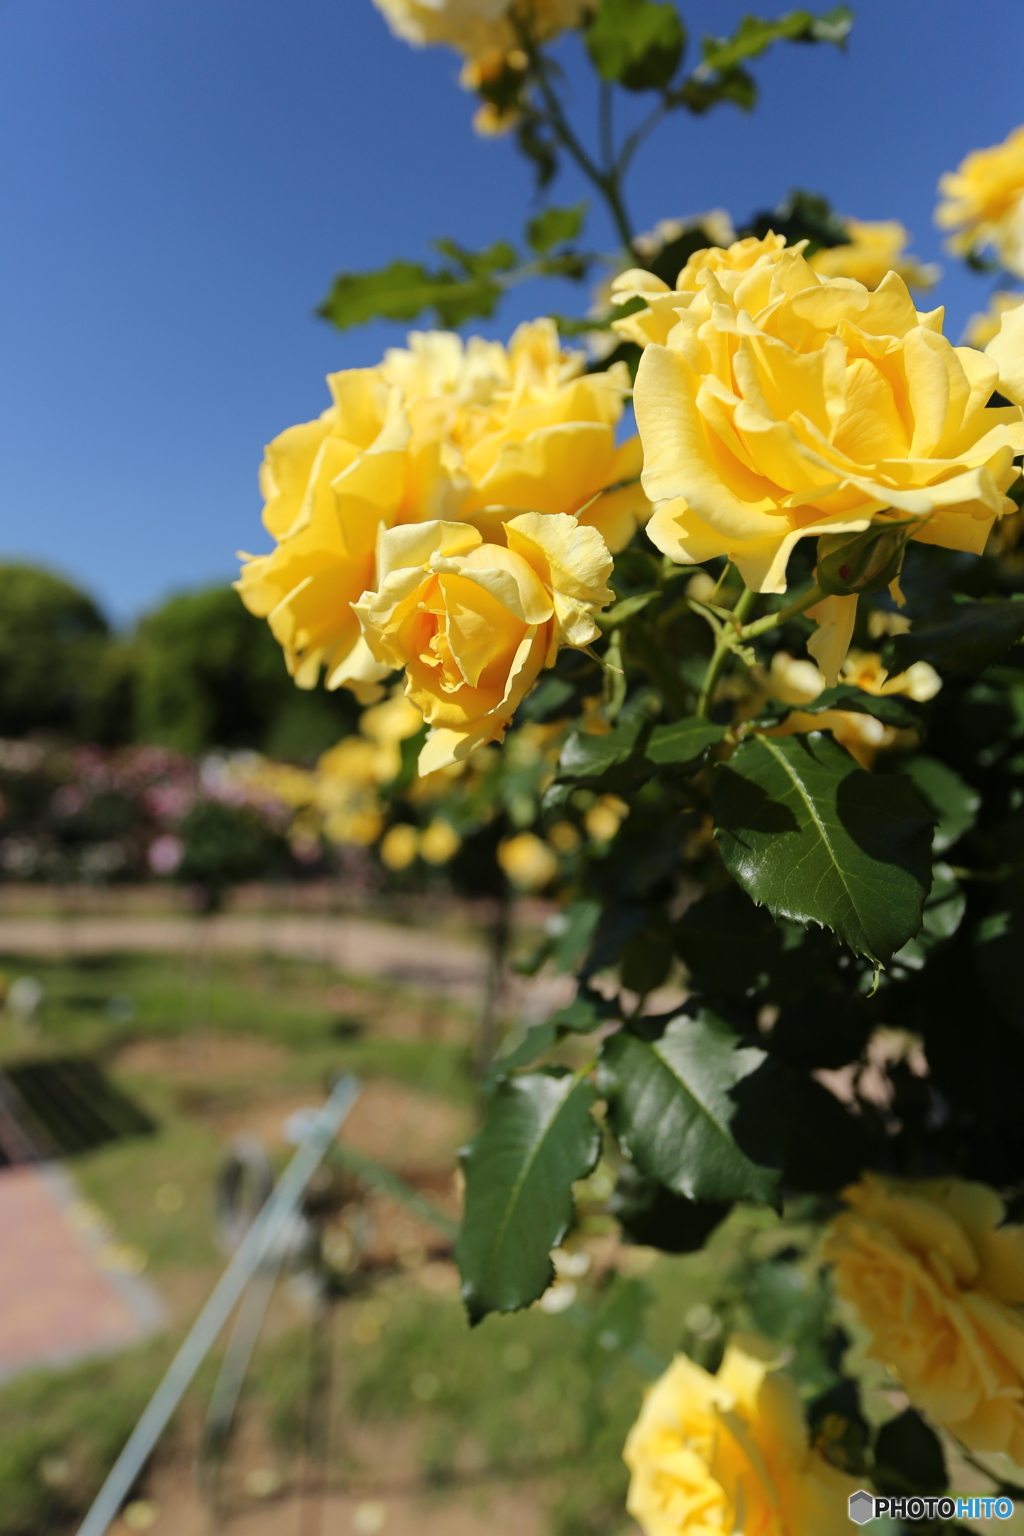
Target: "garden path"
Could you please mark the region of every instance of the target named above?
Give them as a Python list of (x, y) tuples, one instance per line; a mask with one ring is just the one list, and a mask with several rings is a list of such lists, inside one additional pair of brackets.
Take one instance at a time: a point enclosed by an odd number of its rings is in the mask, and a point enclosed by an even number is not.
[[(201, 919), (169, 915), (139, 917), (106, 915), (30, 916), (0, 916), (0, 954), (65, 958), (82, 955), (134, 952), (177, 953), (204, 949), (214, 953), (253, 953), (330, 963), (342, 974), (371, 977), (414, 988), (422, 987), (472, 1007), (478, 1005), (488, 973), (488, 958), (483, 945), (467, 938), (365, 918), (307, 913), (297, 915), (224, 913)], [(537, 1019), (572, 999), (575, 988), (571, 977), (543, 976), (528, 980), (513, 975), (506, 979), (503, 1001), (513, 1014), (523, 1009)]]

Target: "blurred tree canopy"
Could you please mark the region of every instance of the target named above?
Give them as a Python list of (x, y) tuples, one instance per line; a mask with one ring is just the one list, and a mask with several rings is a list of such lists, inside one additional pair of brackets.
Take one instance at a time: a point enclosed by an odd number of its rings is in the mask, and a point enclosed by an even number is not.
[(285, 759), (312, 759), (350, 730), (358, 708), (348, 695), (297, 691), (266, 624), (250, 615), (228, 585), (177, 594), (140, 619), (133, 632), (117, 635), (95, 601), (58, 575), (23, 564), (0, 564), (0, 736), (47, 735), (68, 740), (113, 743), (144, 740), (193, 753), (219, 748), (254, 748)]

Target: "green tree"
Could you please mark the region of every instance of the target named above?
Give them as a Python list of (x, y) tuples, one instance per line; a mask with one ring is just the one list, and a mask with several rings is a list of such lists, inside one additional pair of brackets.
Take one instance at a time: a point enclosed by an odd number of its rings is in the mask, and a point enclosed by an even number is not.
[(41, 731), (82, 739), (93, 736), (108, 738), (107, 726), (118, 712), (108, 705), (124, 684), (125, 668), (123, 655), (111, 636), (107, 619), (89, 596), (57, 575), (31, 566), (11, 563), (0, 565), (0, 735), (18, 736)]
[(248, 614), (231, 588), (219, 586), (175, 595), (140, 621), (135, 640), (135, 737), (193, 753), (214, 747), (259, 749), (281, 757), (314, 757), (350, 729), (357, 710), (349, 695), (299, 692), (288, 676), (280, 652), (265, 623)]

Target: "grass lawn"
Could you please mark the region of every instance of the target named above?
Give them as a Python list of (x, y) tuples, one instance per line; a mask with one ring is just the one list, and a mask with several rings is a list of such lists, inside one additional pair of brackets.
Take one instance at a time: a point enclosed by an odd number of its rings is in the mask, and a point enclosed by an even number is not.
[[(236, 1438), (223, 1467), (220, 1493), (228, 1511), (284, 1494), (302, 1481), (304, 1462), (321, 1454), (327, 1483), (387, 1499), (389, 1489), (412, 1488), (440, 1501), (464, 1498), (481, 1482), (501, 1482), (536, 1511), (553, 1536), (611, 1536), (627, 1530), (622, 1442), (638, 1408), (650, 1360), (684, 1346), (714, 1367), (727, 1328), (757, 1324), (801, 1349), (815, 1331), (823, 1303), (789, 1226), (772, 1215), (741, 1214), (720, 1230), (709, 1253), (674, 1259), (620, 1249), (608, 1218), (595, 1218), (589, 1242), (595, 1258), (574, 1309), (558, 1317), (536, 1309), (467, 1328), (452, 1266), (416, 1233), (402, 1237), (402, 1212), (368, 1196), (363, 1211), (376, 1234), (361, 1263), (338, 1275), (333, 1305), (319, 1313), (294, 1279), (279, 1283), (243, 1394)], [(132, 955), (74, 963), (0, 961), (6, 975), (35, 974), (45, 988), (38, 1032), (30, 1036), (0, 1012), (0, 1062), (85, 1053), (102, 1061), (114, 1082), (154, 1118), (156, 1131), (76, 1156), (68, 1166), (84, 1198), (101, 1212), (164, 1298), (172, 1321), (167, 1333), (131, 1350), (58, 1373), (33, 1373), (0, 1388), (0, 1536), (52, 1536), (74, 1527), (224, 1263), (211, 1229), (212, 1182), (227, 1141), (241, 1131), (261, 1134), (279, 1163), (288, 1154), (279, 1127), (291, 1109), (320, 1101), (331, 1073), (358, 1073), (365, 1091), (351, 1121), (352, 1143), (450, 1206), (455, 1149), (472, 1130), (475, 1113), (468, 1069), (471, 1017), (403, 990), (340, 978), (318, 964), (271, 959), (207, 961)], [(171, 1536), (175, 1489), (191, 1483), (191, 1464), (217, 1363), (210, 1360), (157, 1453), (142, 1485), (165, 1511), (153, 1530)], [(827, 1372), (810, 1352), (804, 1376), (827, 1385)]]

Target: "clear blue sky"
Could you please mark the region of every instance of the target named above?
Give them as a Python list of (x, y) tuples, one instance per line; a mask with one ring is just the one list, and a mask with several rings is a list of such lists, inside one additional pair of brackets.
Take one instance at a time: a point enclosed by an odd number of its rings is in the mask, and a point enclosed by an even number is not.
[[(263, 443), (280, 429), (323, 408), (327, 370), (372, 362), (405, 328), (377, 326), (340, 335), (311, 315), (335, 271), (425, 255), (429, 239), (446, 233), (471, 245), (518, 232), (531, 181), (508, 142), (479, 141), (470, 130), (471, 100), (456, 87), (458, 60), (445, 49), (414, 50), (392, 38), (369, 0), (0, 0), (0, 359), (0, 553), (43, 562), (83, 583), (123, 622), (174, 588), (232, 576), (236, 548), (265, 549), (255, 477)], [(1024, 8), (1015, 0), (862, 0), (849, 49), (785, 47), (757, 66), (763, 102), (752, 118), (728, 108), (671, 123), (645, 150), (629, 194), (637, 225), (721, 205), (740, 219), (799, 185), (823, 191), (847, 214), (904, 219), (923, 258), (942, 254), (932, 219), (936, 178), (971, 148), (996, 142), (1024, 116), (1020, 87)], [(939, 299), (948, 303), (952, 334), (984, 303), (989, 284), (946, 261)], [(549, 304), (567, 311), (586, 295), (555, 285), (520, 290), (488, 332), (498, 334)], [(728, 31), (749, 4), (703, 0), (681, 6), (693, 33)], [(580, 115), (591, 107), (573, 38), (561, 48)], [(583, 195), (576, 176), (566, 174), (553, 193), (560, 203)]]

